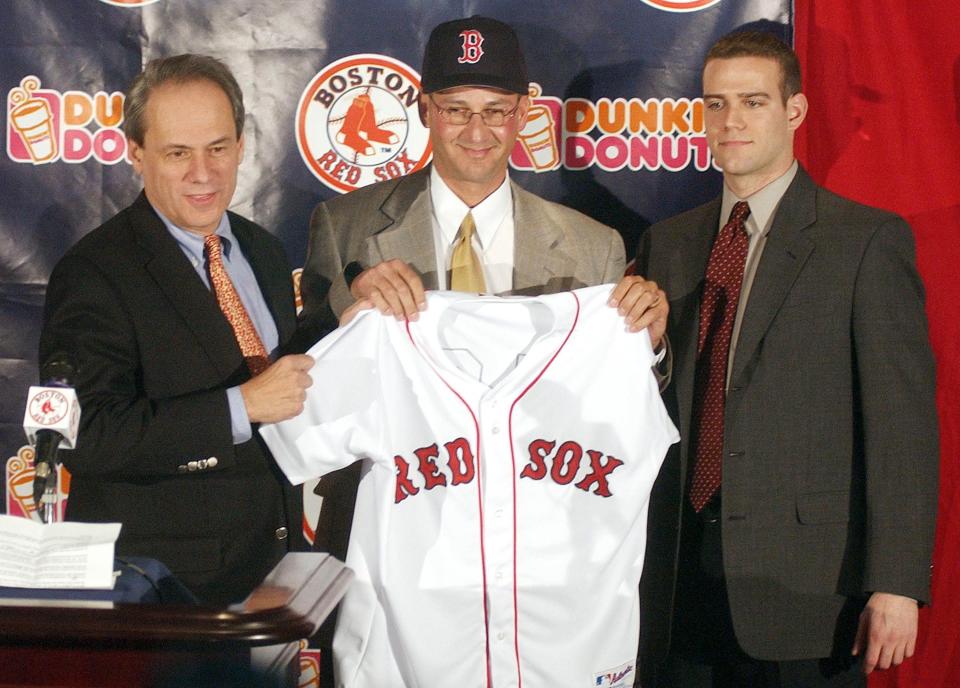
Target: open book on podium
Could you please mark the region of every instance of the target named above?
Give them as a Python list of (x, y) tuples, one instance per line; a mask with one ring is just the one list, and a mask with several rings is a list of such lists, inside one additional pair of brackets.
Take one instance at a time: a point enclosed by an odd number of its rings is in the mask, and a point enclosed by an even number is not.
[(54, 589), (112, 589), (115, 583), (114, 568), (114, 547), (121, 528), (120, 523), (84, 523), (68, 522), (44, 524), (29, 519), (0, 514), (0, 586), (19, 588)]
[(272, 685), (297, 686), (300, 640), (312, 637), (343, 596), (354, 575), (344, 564), (327, 554), (316, 552), (288, 553), (256, 589), (243, 602), (223, 608), (181, 604), (137, 604), (64, 599), (0, 599), (0, 686), (97, 686), (106, 688), (155, 685), (158, 676), (175, 667), (230, 665), (253, 668), (269, 677)]

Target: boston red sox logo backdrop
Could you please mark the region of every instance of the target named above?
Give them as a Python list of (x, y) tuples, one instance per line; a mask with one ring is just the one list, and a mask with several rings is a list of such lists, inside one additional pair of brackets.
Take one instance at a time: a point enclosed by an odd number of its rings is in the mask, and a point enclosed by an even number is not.
[(313, 78), (303, 93), (297, 112), (297, 143), (303, 160), (320, 181), (334, 190), (347, 192), (371, 183), (401, 176), (422, 168), (430, 158), (431, 150), (426, 129), (420, 124), (418, 112), (419, 75), (405, 63), (383, 55), (363, 54), (341, 59), (329, 65)]

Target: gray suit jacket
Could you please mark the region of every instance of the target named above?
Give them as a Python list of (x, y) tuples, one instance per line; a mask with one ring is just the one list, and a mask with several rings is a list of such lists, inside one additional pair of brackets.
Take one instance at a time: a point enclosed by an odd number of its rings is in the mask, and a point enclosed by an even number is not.
[[(301, 283), (304, 307), (301, 317), (300, 336), (314, 341), (336, 327), (339, 314), (354, 301), (343, 275), (344, 267), (355, 260), (366, 267), (397, 257), (417, 269), (426, 289), (437, 288), (436, 255), (434, 245), (428, 168), (401, 178), (372, 185), (320, 204), (313, 213), (307, 259)], [(625, 265), (623, 241), (615, 231), (570, 208), (541, 199), (511, 182), (515, 221), (514, 294), (540, 295), (617, 281), (623, 276)], [(325, 476), (316, 490), (324, 499), (317, 530), (315, 548), (345, 558), (361, 464), (357, 464)]]
[[(304, 307), (301, 319), (317, 336), (336, 327), (336, 317), (354, 301), (342, 274), (345, 266), (355, 261), (366, 267), (394, 258), (401, 259), (418, 271), (426, 289), (437, 289), (436, 256), (434, 245), (428, 168), (405, 177), (376, 184), (330, 200), (318, 206), (312, 215), (307, 259), (301, 283)], [(541, 199), (511, 182), (516, 230), (513, 284), (513, 294), (539, 295), (617, 281), (622, 277), (625, 265), (622, 240), (615, 231), (570, 208)]]
[[(782, 199), (756, 274), (734, 358), (725, 409), (722, 499), (723, 560), (734, 628), (740, 645), (752, 657), (769, 660), (827, 657), (834, 651), (849, 652), (859, 607), (871, 591), (891, 592), (927, 601), (937, 498), (938, 441), (934, 394), (934, 364), (928, 341), (921, 282), (916, 272), (911, 231), (900, 217), (843, 199), (815, 185), (802, 168)], [(681, 506), (691, 460), (689, 449), (700, 297), (709, 252), (718, 227), (720, 198), (650, 228), (640, 243), (637, 272), (657, 281), (670, 297), (669, 335), (674, 353), (673, 383), (667, 400), (682, 435), (662, 471), (652, 502), (644, 592), (646, 652), (661, 655), (669, 630)]]

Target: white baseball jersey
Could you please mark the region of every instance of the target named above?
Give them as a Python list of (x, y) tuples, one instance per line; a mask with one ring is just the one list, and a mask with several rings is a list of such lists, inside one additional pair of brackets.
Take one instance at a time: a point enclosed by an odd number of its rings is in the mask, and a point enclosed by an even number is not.
[(316, 362), (304, 412), (296, 418), (260, 429), (280, 466), (295, 485), (365, 457), (347, 559), (357, 576), (341, 605), (334, 642), (337, 685), (378, 688), (525, 686), (531, 688), (633, 686), (640, 620), (638, 586), (643, 562), (649, 494), (667, 448), (679, 438), (662, 404), (651, 366), (654, 358), (646, 332), (627, 334), (622, 318), (606, 304), (611, 285), (533, 298), (480, 296), (435, 291), (417, 322), (401, 322), (368, 310), (310, 350)]

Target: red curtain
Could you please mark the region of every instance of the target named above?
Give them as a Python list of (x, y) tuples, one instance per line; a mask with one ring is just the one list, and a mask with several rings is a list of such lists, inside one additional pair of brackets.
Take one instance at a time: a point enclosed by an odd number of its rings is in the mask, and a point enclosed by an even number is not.
[(960, 2), (949, 0), (842, 2), (835, 0), (796, 0), (795, 39), (804, 73), (804, 86), (811, 108), (797, 142), (798, 157), (817, 182), (846, 197), (897, 212), (907, 218), (915, 233), (919, 269), (926, 288), (930, 335), (937, 362), (941, 455), (939, 508), (932, 583), (932, 606), (922, 610), (918, 649), (913, 659), (896, 670), (873, 674), (870, 688), (931, 688), (960, 686), (960, 409), (960, 36)]

